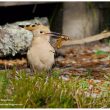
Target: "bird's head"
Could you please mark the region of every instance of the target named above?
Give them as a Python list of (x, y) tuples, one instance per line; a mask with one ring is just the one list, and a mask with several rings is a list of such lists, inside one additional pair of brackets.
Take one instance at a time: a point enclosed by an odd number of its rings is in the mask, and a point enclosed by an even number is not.
[(42, 37), (47, 40), (50, 40), (50, 37), (51, 35), (45, 33), (50, 33), (50, 31), (49, 27), (41, 24), (35, 24), (33, 25), (29, 25), (23, 26), (23, 28), (32, 32), (34, 37)]
[[(50, 40), (50, 36), (52, 36), (56, 38), (62, 37), (61, 36), (61, 35), (60, 33), (52, 32), (50, 31), (49, 27), (41, 24), (36, 24), (32, 25), (21, 26), (19, 26), (25, 28), (27, 30), (32, 31), (34, 37), (41, 37), (49, 41)], [(64, 36), (66, 35), (62, 35), (63, 36)]]

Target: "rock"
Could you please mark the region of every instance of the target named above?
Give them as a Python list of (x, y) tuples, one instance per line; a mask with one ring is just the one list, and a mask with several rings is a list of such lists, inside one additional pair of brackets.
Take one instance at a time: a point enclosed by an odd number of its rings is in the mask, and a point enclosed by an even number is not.
[(38, 23), (41, 23), (45, 25), (48, 25), (48, 19), (46, 18), (34, 18), (33, 20), (25, 21), (16, 22), (11, 24), (7, 24), (3, 26), (0, 26), (0, 57), (8, 56), (9, 55), (14, 56), (19, 53), (20, 54), (25, 54), (27, 50), (31, 43), (31, 41), (33, 36), (31, 32), (20, 27), (17, 25), (26, 25)]

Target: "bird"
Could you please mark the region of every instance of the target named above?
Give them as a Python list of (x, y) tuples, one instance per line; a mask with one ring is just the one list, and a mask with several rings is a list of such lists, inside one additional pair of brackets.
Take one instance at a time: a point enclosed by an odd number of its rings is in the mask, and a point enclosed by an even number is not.
[(33, 33), (33, 37), (31, 43), (31, 44), (27, 52), (27, 58), (29, 63), (34, 71), (35, 72), (41, 72), (43, 70), (45, 71), (49, 71), (52, 67), (55, 61), (54, 54), (55, 56), (55, 49), (51, 46), (50, 41), (50, 37), (52, 33), (51, 32), (48, 26), (47, 26), (40, 24), (36, 24), (38, 25), (30, 25), (23, 27), (26, 29), (32, 32)]
[(60, 33), (50, 31), (50, 28), (49, 27), (42, 24), (36, 23), (38, 24), (30, 25), (25, 25), (27, 26), (19, 25), (19, 26), (23, 28), (32, 32), (33, 33), (33, 37), (31, 43), (31, 44), (27, 52), (27, 57), (28, 61), (34, 72), (41, 72), (42, 70), (46, 71), (50, 71), (52, 68), (52, 67), (55, 63), (55, 56), (56, 52), (54, 48), (51, 46), (50, 42), (50, 38), (51, 36), (57, 38), (63, 39), (67, 39), (69, 37), (67, 37), (64, 35), (63, 35)]

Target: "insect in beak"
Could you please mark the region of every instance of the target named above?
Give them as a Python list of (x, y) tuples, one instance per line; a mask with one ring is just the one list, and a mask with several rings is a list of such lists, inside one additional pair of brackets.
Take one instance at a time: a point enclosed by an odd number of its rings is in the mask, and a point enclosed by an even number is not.
[(56, 46), (57, 48), (61, 48), (62, 46), (62, 42), (65, 41), (70, 40), (71, 39), (67, 36), (60, 33), (52, 32), (48, 33), (44, 33), (50, 35), (55, 38), (57, 38)]

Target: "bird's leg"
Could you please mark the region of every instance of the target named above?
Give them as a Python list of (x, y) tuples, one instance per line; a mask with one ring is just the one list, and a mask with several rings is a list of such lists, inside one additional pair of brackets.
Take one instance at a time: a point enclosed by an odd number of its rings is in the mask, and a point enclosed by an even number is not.
[(34, 75), (35, 74), (35, 70), (33, 66), (31, 64), (30, 67), (30, 75)]
[(53, 70), (49, 69), (48, 74), (49, 77), (53, 76), (52, 75), (52, 71)]

